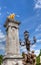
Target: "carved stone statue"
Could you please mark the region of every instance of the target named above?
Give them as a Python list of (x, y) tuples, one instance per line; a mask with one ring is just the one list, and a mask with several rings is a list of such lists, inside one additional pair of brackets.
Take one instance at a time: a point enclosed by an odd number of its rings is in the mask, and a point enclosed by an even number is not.
[(23, 65), (36, 65), (36, 54), (35, 56), (34, 51), (32, 51), (32, 53), (25, 54), (25, 52), (23, 58), (24, 58), (23, 63)]

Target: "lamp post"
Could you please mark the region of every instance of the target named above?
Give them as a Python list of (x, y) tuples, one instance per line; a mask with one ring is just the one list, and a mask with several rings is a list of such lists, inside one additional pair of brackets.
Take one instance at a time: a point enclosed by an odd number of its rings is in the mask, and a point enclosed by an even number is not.
[[(32, 44), (29, 38), (29, 33), (30, 32), (26, 31), (24, 33), (24, 41), (25, 41), (23, 45), (20, 39), (20, 45), (22, 46), (26, 46), (26, 48), (28, 52), (26, 55), (23, 51), (23, 53), (24, 63), (23, 61), (24, 65), (37, 65), (36, 64), (36, 55), (34, 55), (34, 51), (33, 50), (30, 54), (29, 51), (30, 53), (30, 46), (35, 44), (36, 43), (36, 39), (34, 35), (33, 40)], [(25, 64), (25, 63), (26, 63), (27, 64)]]
[(36, 39), (34, 35), (33, 40), (35, 42), (31, 43), (31, 41), (29, 39), (29, 32), (27, 31), (24, 32), (24, 37), (25, 43), (23, 45), (20, 39), (20, 45), (22, 46), (26, 46), (27, 51), (30, 51), (30, 45), (32, 45), (36, 43)]

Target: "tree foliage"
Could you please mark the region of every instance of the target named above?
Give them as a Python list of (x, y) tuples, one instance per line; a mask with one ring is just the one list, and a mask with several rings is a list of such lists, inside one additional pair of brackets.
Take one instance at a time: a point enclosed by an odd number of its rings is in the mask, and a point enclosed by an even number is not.
[(3, 57), (4, 56), (0, 55), (0, 65), (1, 65), (1, 64), (3, 61)]
[(40, 53), (38, 57), (36, 59), (38, 65), (40, 62), (41, 50), (40, 48)]

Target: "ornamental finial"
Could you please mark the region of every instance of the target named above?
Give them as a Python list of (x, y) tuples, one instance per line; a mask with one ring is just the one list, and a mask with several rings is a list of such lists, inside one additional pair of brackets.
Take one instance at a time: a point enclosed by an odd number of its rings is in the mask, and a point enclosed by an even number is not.
[(15, 19), (13, 18), (17, 15), (13, 14), (10, 14), (8, 17), (8, 18), (13, 19)]

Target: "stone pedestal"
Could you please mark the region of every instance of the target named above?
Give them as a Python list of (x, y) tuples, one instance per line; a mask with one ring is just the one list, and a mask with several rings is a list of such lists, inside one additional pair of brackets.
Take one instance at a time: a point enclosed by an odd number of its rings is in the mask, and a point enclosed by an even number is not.
[(18, 64), (19, 65), (23, 65), (22, 62), (22, 56), (4, 56), (3, 59), (3, 65), (14, 65)]
[(6, 52), (4, 57), (3, 58), (3, 65), (18, 65), (16, 64), (21, 65), (22, 65), (22, 59), (23, 59), (21, 55), (20, 54), (20, 50), (19, 46), (20, 48), (19, 37), (19, 32), (18, 34), (19, 29), (19, 25), (20, 23), (19, 22), (14, 20), (15, 19), (11, 19), (7, 18), (6, 23), (3, 25), (5, 26), (7, 35), (6, 36), (6, 45), (5, 52)]

